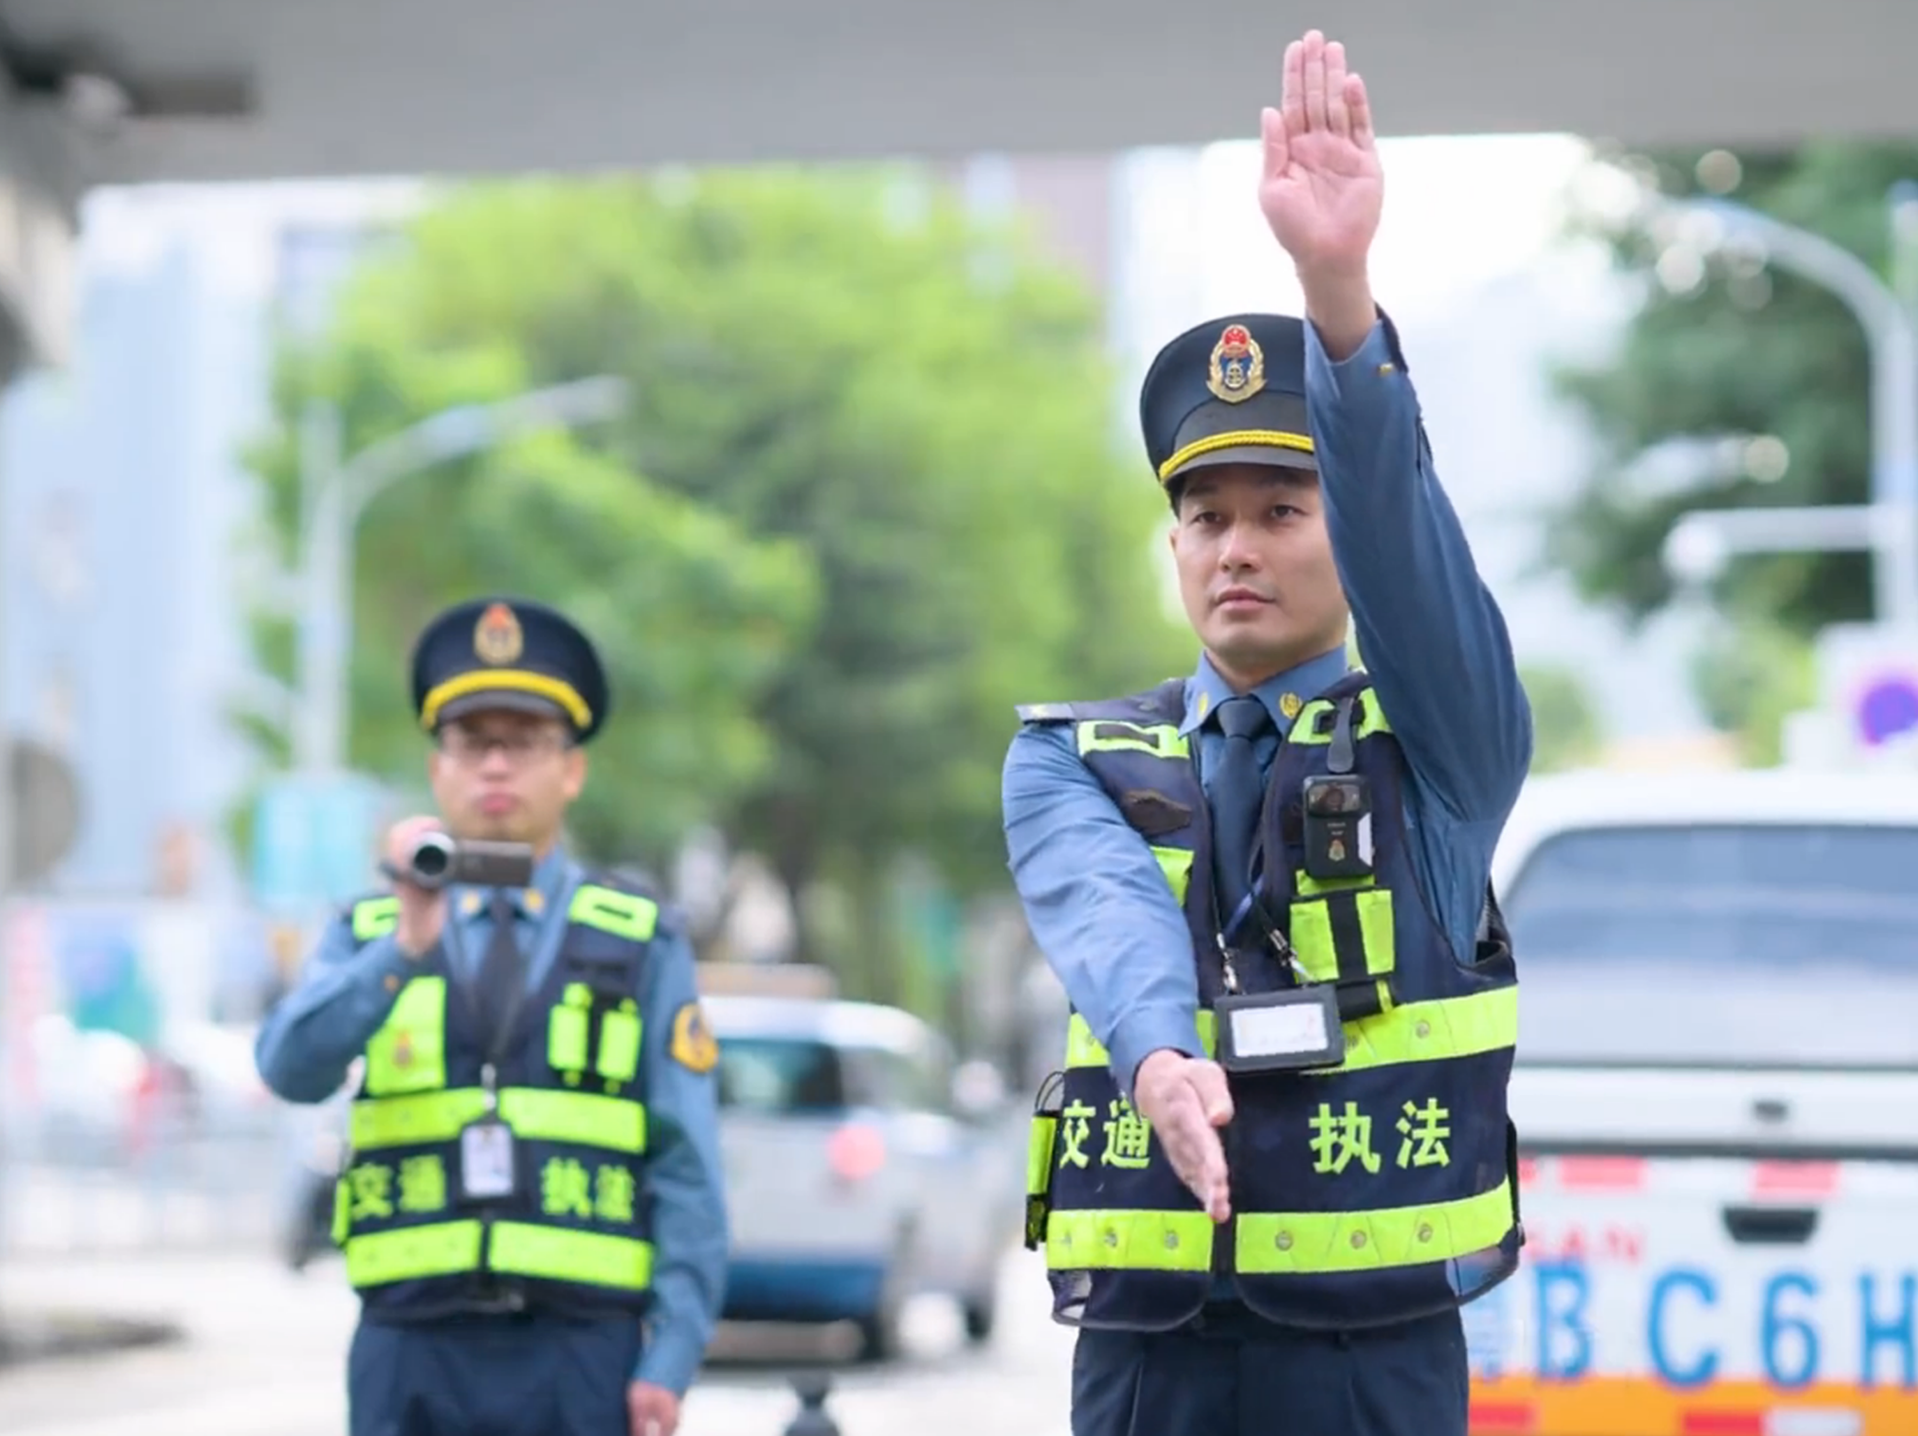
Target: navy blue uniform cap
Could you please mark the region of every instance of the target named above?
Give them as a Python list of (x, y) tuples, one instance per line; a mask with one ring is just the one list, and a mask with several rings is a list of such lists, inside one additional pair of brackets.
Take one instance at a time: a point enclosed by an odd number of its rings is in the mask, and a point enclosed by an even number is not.
[(580, 741), (588, 740), (602, 725), (610, 697), (603, 666), (592, 641), (570, 620), (550, 606), (526, 600), (490, 596), (458, 604), (439, 615), (421, 632), (412, 657), (412, 695), (422, 727), (430, 732), (473, 711), (503, 709), (556, 717), (569, 724)]
[(1155, 358), (1140, 389), (1140, 420), (1148, 456), (1162, 487), (1203, 467), (1232, 463), (1254, 463), (1309, 470), (1317, 467), (1306, 411), (1304, 325), (1300, 319), (1282, 315), (1238, 314), (1198, 324), (1167, 343)]

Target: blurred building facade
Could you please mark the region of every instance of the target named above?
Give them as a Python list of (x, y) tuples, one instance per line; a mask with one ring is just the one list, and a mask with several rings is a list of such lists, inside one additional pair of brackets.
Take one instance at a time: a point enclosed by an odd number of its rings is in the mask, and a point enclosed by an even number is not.
[(74, 365), (68, 372), (33, 376), (8, 395), (0, 422), (6, 510), (6, 677), (12, 727), (62, 753), (73, 766), (82, 802), (77, 842), (48, 885), (69, 893), (143, 894), (228, 886), (232, 872), (220, 862), (222, 818), (244, 775), (244, 757), (227, 726), (223, 704), (247, 670), (233, 591), (246, 496), (234, 448), (255, 417), (263, 338), (255, 315), (207, 286), (205, 257), (176, 242), (137, 269), (88, 275)]

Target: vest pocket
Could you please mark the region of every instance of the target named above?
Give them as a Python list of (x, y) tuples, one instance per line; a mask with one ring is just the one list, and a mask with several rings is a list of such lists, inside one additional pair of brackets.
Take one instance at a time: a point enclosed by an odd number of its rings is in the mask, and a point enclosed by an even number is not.
[(1396, 964), (1396, 934), (1392, 892), (1372, 885), (1372, 879), (1344, 880), (1366, 886), (1336, 886), (1331, 882), (1314, 882), (1300, 874), (1300, 897), (1290, 906), (1289, 939), (1307, 975), (1314, 981), (1337, 983), (1341, 1019), (1350, 1022), (1377, 1015), (1394, 1006), (1392, 979)]

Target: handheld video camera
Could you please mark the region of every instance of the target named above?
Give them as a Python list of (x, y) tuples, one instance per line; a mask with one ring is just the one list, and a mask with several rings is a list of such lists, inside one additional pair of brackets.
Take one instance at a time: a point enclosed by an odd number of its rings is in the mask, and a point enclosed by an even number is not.
[(535, 863), (534, 851), (529, 844), (509, 842), (459, 841), (442, 832), (426, 832), (415, 842), (403, 870), (388, 875), (428, 890), (459, 884), (488, 887), (525, 887), (531, 884)]

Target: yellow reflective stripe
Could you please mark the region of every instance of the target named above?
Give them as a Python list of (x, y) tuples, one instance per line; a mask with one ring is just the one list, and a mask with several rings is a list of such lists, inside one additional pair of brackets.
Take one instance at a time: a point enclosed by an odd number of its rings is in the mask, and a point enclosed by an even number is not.
[(566, 1073), (579, 1073), (585, 1068), (588, 1046), (588, 1019), (592, 993), (584, 983), (568, 983), (563, 990), (561, 1002), (549, 1011), (548, 1040), (548, 1062), (556, 1070)]
[(1480, 1055), (1516, 1045), (1518, 1022), (1518, 988), (1510, 986), (1462, 997), (1401, 1005), (1373, 1017), (1343, 1024), (1347, 1043), (1346, 1061), (1338, 1068), (1307, 1071), (1304, 1076), (1331, 1076), (1343, 1072)]
[[(1513, 1217), (1508, 1182), (1493, 1190), (1465, 1199), (1407, 1207), (1343, 1213), (1239, 1213), (1236, 1220), (1235, 1269), (1245, 1275), (1311, 1275), (1408, 1266), (1452, 1259), (1496, 1246), (1511, 1228)], [(1214, 1225), (1204, 1213), (1110, 1210), (1053, 1211), (1048, 1221), (1046, 1247), (1048, 1267), (1059, 1270), (1136, 1270), (1201, 1273), (1211, 1269)]]
[(1414, 1265), (1456, 1258), (1496, 1246), (1510, 1229), (1514, 1218), (1508, 1181), (1477, 1196), (1446, 1202), (1363, 1212), (1335, 1213), (1240, 1213), (1237, 1218), (1235, 1260), (1239, 1273), (1259, 1275), (1348, 1272)]
[(647, 1111), (643, 1104), (627, 1099), (590, 1093), (542, 1089), (507, 1088), (500, 1093), (500, 1114), (519, 1138), (572, 1143), (631, 1154), (645, 1152), (647, 1139)]
[[(1331, 716), (1336, 713), (1337, 705), (1333, 700), (1320, 698), (1308, 702), (1296, 716), (1286, 738), (1287, 743), (1312, 746), (1330, 744), (1333, 725)], [(1375, 690), (1367, 689), (1356, 695), (1353, 719), (1353, 738), (1358, 740), (1393, 730), (1378, 700)]]
[[(499, 1093), (499, 1114), (520, 1139), (574, 1143), (633, 1155), (646, 1151), (648, 1113), (642, 1103), (598, 1094), (544, 1089), (506, 1088)], [(350, 1111), (351, 1140), (356, 1151), (453, 1141), (464, 1127), (486, 1112), (484, 1093), (478, 1089), (455, 1089), (447, 1091), (358, 1101)]]
[(502, 1222), (492, 1226), (487, 1265), (495, 1273), (644, 1291), (650, 1286), (653, 1252), (649, 1243), (633, 1238), (524, 1223)]
[(1194, 856), (1192, 850), (1154, 845), (1151, 850), (1156, 858), (1177, 902), (1183, 905), (1186, 897)]
[(1078, 1210), (1052, 1212), (1046, 1227), (1046, 1257), (1049, 1268), (1068, 1270), (1147, 1270), (1171, 1272), (1205, 1272), (1211, 1268), (1214, 1224), (1204, 1212), (1176, 1212)]
[(1054, 1151), (1059, 1120), (1057, 1116), (1035, 1113), (1029, 1128), (1027, 1162), (1027, 1196), (1043, 1198), (1049, 1191), (1052, 1166), (1051, 1156)]
[(1297, 895), (1302, 898), (1318, 897), (1337, 892), (1366, 890), (1376, 886), (1376, 876), (1317, 879), (1302, 870), (1295, 873)]
[(603, 1012), (600, 1024), (600, 1042), (595, 1066), (597, 1075), (612, 1082), (630, 1082), (637, 1076), (642, 1030), (642, 1023), (635, 1003), (629, 999), (618, 1008)]
[(370, 941), (397, 929), (399, 906), (397, 897), (385, 896), (361, 900), (351, 909), (351, 929), (353, 938), (360, 943)]
[(478, 1220), (464, 1220), (379, 1232), (350, 1238), (345, 1245), (344, 1256), (348, 1281), (354, 1288), (475, 1271), (479, 1264), (482, 1228)]
[(401, 1146), (453, 1141), (464, 1127), (481, 1117), (486, 1109), (483, 1091), (473, 1088), (355, 1101), (350, 1112), (351, 1143), (356, 1152)]
[(614, 936), (640, 942), (651, 940), (657, 927), (658, 906), (648, 899), (595, 884), (582, 884), (576, 889), (568, 909), (568, 920), (606, 932)]
[[(652, 1245), (634, 1238), (505, 1221), (492, 1226), (486, 1266), (495, 1273), (638, 1290), (649, 1288), (652, 1265)], [(351, 1238), (345, 1246), (348, 1281), (355, 1288), (477, 1271), (480, 1264), (482, 1229), (480, 1221), (468, 1220), (401, 1229)]]
[[(1400, 1005), (1378, 1015), (1343, 1024), (1348, 1048), (1341, 1067), (1306, 1071), (1304, 1076), (1329, 1076), (1350, 1071), (1478, 1055), (1517, 1044), (1518, 992), (1510, 986), (1476, 994)], [(1103, 1068), (1109, 1065), (1109, 1054), (1091, 1033), (1083, 1016), (1073, 1013), (1068, 1022), (1066, 1068)], [(1216, 1014), (1201, 1010), (1199, 1028), (1204, 1054), (1216, 1056)]]
[(1078, 722), (1075, 726), (1078, 752), (1082, 756), (1101, 751), (1138, 751), (1162, 758), (1183, 758), (1189, 755), (1189, 743), (1174, 724), (1141, 725), (1119, 720), (1097, 719)]
[[(1106, 1048), (1093, 1035), (1085, 1018), (1076, 1012), (1070, 1015), (1068, 1026), (1065, 1068), (1103, 1068), (1109, 1066), (1110, 1058)], [(1216, 1050), (1216, 1013), (1202, 1008), (1197, 1014), (1198, 1033), (1204, 1055), (1213, 1056)]]
[(447, 983), (443, 977), (413, 977), (401, 991), (387, 1017), (368, 1044), (366, 1052), (365, 1091), (372, 1097), (445, 1088), (444, 1018)]
[[(1292, 904), (1289, 919), (1290, 940), (1304, 969), (1314, 981), (1333, 981), (1339, 977), (1338, 957), (1328, 899), (1318, 898)], [(1395, 924), (1392, 895), (1388, 889), (1373, 888), (1354, 893), (1366, 972), (1376, 977), (1390, 974), (1395, 968)]]

